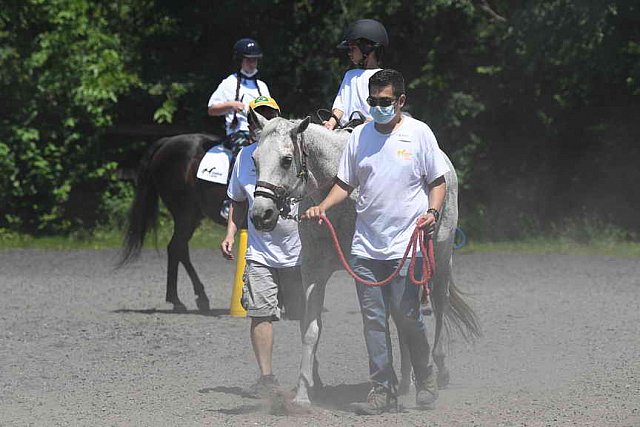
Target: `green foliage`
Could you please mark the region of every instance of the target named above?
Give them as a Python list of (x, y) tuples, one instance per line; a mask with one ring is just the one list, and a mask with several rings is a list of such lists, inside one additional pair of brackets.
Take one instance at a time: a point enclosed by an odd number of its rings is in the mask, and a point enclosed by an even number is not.
[(140, 83), (132, 61), (136, 56), (113, 29), (114, 22), (125, 27), (132, 9), (121, 2), (94, 2), (86, 0), (60, 0), (47, 2), (32, 0), (10, 4), (0, 12), (0, 37), (3, 47), (0, 53), (0, 89), (3, 93), (2, 120), (0, 124), (0, 143), (5, 153), (1, 164), (4, 187), (0, 226), (35, 232), (65, 231), (84, 224), (81, 217), (67, 215), (68, 204), (76, 187), (80, 186), (98, 193), (114, 183), (113, 166), (104, 158), (100, 140), (101, 132), (114, 121), (118, 98)]
[(101, 225), (106, 227), (118, 229), (124, 229), (126, 225), (127, 215), (134, 198), (135, 190), (132, 182), (118, 181), (101, 194), (101, 210), (100, 215), (101, 221)]
[(240, 37), (256, 37), (265, 52), (258, 69), (287, 116), (300, 117), (330, 107), (343, 74), (350, 65), (344, 52), (334, 49), (348, 24), (358, 18), (377, 18), (387, 26), (391, 42), (382, 62), (403, 72), (407, 83), (409, 112), (432, 126), (441, 146), (451, 157), (460, 174), (462, 222), (475, 234), (488, 238), (521, 237), (554, 230), (566, 218), (578, 218), (587, 208), (615, 228), (639, 230), (640, 191), (628, 183), (640, 182), (640, 150), (633, 136), (640, 132), (640, 3), (630, 0), (601, 2), (570, 0), (527, 2), (452, 0), (360, 0), (328, 2), (305, 0), (190, 1), (140, 0), (93, 1), (85, 0), (27, 0), (4, 5), (0, 12), (0, 172), (0, 228), (38, 233), (67, 232), (98, 224), (121, 224), (132, 195), (132, 185), (118, 180), (120, 170), (133, 168), (148, 142), (143, 136), (131, 142), (117, 140), (111, 130), (121, 125), (176, 125), (219, 134), (223, 121), (206, 115), (206, 101), (221, 79), (239, 67), (232, 61), (231, 46)]
[(158, 123), (172, 123), (174, 115), (178, 108), (179, 99), (188, 92), (188, 85), (175, 82), (166, 87), (161, 84), (157, 84), (149, 89), (149, 94), (154, 95), (164, 95), (166, 98), (162, 105), (153, 113), (153, 120)]

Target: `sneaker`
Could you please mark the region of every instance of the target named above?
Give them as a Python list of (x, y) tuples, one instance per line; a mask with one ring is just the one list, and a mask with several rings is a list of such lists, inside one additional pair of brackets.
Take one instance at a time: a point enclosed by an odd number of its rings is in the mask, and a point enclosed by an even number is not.
[(275, 376), (276, 375), (264, 375), (260, 376), (256, 383), (251, 387), (250, 392), (251, 396), (258, 398), (267, 398), (274, 394), (279, 384)]
[(416, 379), (416, 405), (422, 409), (435, 409), (435, 403), (438, 397), (438, 388), (435, 375), (433, 371), (433, 367), (429, 366), (426, 378), (419, 380)]
[(224, 199), (222, 207), (220, 211), (220, 215), (224, 220), (228, 220), (231, 203), (231, 200), (227, 199)]
[(372, 387), (372, 388), (367, 397), (367, 401), (365, 402), (351, 404), (357, 415), (377, 415), (386, 412), (398, 412), (398, 404), (397, 397), (388, 389), (381, 385), (377, 384)]

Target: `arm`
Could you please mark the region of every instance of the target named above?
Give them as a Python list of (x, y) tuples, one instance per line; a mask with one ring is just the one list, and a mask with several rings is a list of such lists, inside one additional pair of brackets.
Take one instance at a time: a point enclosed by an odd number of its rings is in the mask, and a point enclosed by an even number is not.
[[(429, 184), (429, 209), (435, 209), (438, 213), (442, 213), (442, 208), (446, 194), (446, 183), (444, 176), (440, 176)], [(434, 234), (436, 223), (436, 218), (434, 214), (430, 212), (420, 216), (417, 221), (417, 225), (421, 228), (426, 230), (429, 235)]]
[(238, 229), (245, 221), (247, 215), (248, 205), (247, 201), (241, 202), (232, 201), (229, 213), (229, 217), (227, 225), (227, 232), (225, 237), (220, 246), (221, 252), (224, 258), (230, 260), (234, 260), (233, 251), (234, 238)]
[(318, 205), (310, 208), (301, 216), (301, 219), (317, 220), (320, 225), (323, 221), (319, 218), (330, 208), (344, 201), (350, 195), (353, 190), (353, 188), (336, 178), (335, 182), (326, 198)]
[(239, 112), (244, 110), (244, 104), (239, 101), (228, 101), (224, 102), (218, 103), (212, 105), (208, 107), (208, 116), (221, 116), (231, 112)]
[(332, 116), (327, 121), (323, 122), (324, 127), (330, 130), (332, 130), (337, 126), (339, 121), (342, 117), (344, 113), (342, 110), (335, 108), (332, 111), (333, 114), (338, 120)]
[(344, 114), (345, 108), (342, 101), (345, 83), (346, 73), (342, 80), (335, 98), (331, 109), (332, 113), (336, 118), (332, 117), (323, 123), (324, 127), (330, 130), (335, 129), (339, 124), (340, 120)]

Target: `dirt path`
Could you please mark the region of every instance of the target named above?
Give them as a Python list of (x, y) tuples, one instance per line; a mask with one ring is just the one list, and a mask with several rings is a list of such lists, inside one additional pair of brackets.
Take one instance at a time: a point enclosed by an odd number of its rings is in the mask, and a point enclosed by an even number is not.
[[(258, 375), (248, 341), (248, 320), (227, 317), (234, 268), (212, 251), (195, 251), (194, 263), (205, 283), (214, 308), (210, 316), (198, 315), (186, 275), (181, 271), (179, 293), (192, 312), (174, 315), (164, 303), (165, 255), (146, 251), (142, 261), (124, 270), (111, 271), (115, 252), (0, 251), (0, 425), (367, 425), (509, 425), (640, 426), (640, 261), (592, 257), (475, 254), (457, 255), (455, 269), (457, 284), (474, 294), (471, 300), (484, 326), (484, 338), (472, 347), (454, 338), (448, 363), (453, 383), (442, 392), (435, 411), (416, 411), (408, 398), (403, 413), (360, 418), (346, 410), (347, 403), (365, 398), (368, 388), (366, 355), (353, 283), (343, 274), (336, 274), (329, 284), (320, 350), (320, 372), (326, 386), (320, 404), (307, 414), (292, 416), (269, 415), (273, 403), (247, 398), (245, 391)], [(295, 384), (299, 359), (299, 333), (295, 322), (280, 322), (276, 327), (275, 371), (287, 390)]]

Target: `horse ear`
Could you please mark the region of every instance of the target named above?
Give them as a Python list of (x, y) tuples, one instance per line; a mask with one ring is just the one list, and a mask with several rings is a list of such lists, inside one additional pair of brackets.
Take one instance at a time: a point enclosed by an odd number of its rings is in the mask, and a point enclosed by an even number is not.
[(308, 116), (303, 120), (301, 121), (296, 130), (297, 135), (298, 134), (304, 132), (307, 128), (311, 121), (311, 117), (309, 116)]
[(267, 119), (263, 117), (263, 116), (252, 109), (249, 109), (249, 118), (248, 116), (249, 121), (252, 125), (258, 129), (263, 129), (267, 122)]

